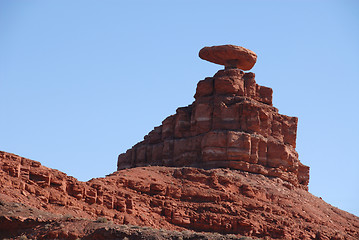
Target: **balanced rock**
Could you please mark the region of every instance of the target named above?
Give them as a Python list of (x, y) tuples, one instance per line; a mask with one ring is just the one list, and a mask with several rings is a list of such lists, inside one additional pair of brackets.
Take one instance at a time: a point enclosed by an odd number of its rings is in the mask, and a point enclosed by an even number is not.
[(298, 155), (295, 149), (296, 145), (297, 118), (279, 114), (277, 109), (272, 106), (272, 89), (256, 84), (254, 73), (244, 73), (241, 69), (230, 69), (219, 70), (213, 77), (206, 78), (198, 83), (194, 101), (190, 106), (178, 108), (175, 114), (168, 117), (163, 121), (161, 126), (156, 127), (140, 142), (124, 153), (119, 155), (118, 162), (118, 170), (126, 168), (151, 165), (182, 167), (186, 166), (204, 168), (230, 168), (272, 177), (278, 177), (297, 186), (301, 186), (306, 189), (309, 181), (309, 168), (298, 161)]
[(252, 51), (242, 47), (233, 45), (221, 45), (219, 46), (205, 47), (200, 50), (199, 55), (200, 58), (207, 61), (225, 66), (225, 68), (236, 68), (244, 70), (250, 70), (255, 64), (257, 59), (257, 55)]

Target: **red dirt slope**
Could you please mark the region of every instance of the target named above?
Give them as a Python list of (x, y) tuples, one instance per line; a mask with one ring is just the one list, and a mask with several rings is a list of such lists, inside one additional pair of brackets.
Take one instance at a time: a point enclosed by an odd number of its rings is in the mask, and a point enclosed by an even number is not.
[[(93, 179), (87, 182), (81, 182), (59, 171), (42, 166), (39, 162), (33, 161), (10, 153), (0, 152), (0, 187), (1, 198), (7, 201), (17, 202), (50, 214), (94, 220), (103, 219), (111, 220), (116, 224), (129, 224), (169, 230), (193, 230), (198, 232), (207, 231), (225, 234), (236, 234), (261, 238), (268, 237), (274, 239), (359, 239), (359, 218), (326, 203), (321, 199), (314, 196), (305, 190), (279, 178), (271, 177), (244, 172), (239, 170), (217, 169), (206, 170), (186, 167), (140, 167), (118, 171), (104, 178)], [(86, 235), (85, 227), (79, 224), (76, 236), (81, 237)], [(0, 222), (0, 228), (4, 229), (4, 222)], [(45, 215), (36, 213), (34, 218)], [(28, 217), (24, 216), (23, 221), (27, 221)], [(21, 216), (23, 211), (16, 213)]]

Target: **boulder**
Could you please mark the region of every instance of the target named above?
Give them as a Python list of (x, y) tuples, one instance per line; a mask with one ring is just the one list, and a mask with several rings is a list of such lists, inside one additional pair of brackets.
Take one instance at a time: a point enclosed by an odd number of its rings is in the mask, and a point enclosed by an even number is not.
[(207, 61), (218, 64), (223, 65), (227, 68), (236, 68), (244, 70), (249, 70), (253, 67), (257, 60), (257, 56), (254, 52), (250, 50), (240, 46), (230, 45), (221, 45), (219, 46), (205, 47), (200, 50), (199, 55), (200, 58)]

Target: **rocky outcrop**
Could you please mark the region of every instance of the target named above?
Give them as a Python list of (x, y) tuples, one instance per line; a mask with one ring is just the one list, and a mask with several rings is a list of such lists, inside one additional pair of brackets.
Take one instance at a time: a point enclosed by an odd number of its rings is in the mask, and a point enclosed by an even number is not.
[[(193, 240), (203, 239), (210, 240), (238, 240), (239, 236), (232, 234), (228, 234), (224, 235), (216, 233), (201, 233), (190, 231), (177, 231), (161, 229), (157, 229), (146, 226), (124, 225), (115, 224), (105, 218), (99, 218), (96, 220), (85, 219), (69, 215), (59, 215), (51, 214), (46, 211), (42, 211), (24, 204), (15, 202), (9, 202), (0, 198), (0, 239), (64, 239), (75, 240), (79, 239), (90, 240), (116, 240), (120, 239), (135, 240), (141, 239), (152, 240), (176, 240), (180, 239)], [(250, 240), (250, 237), (241, 237), (242, 240), (246, 239)]]
[[(89, 232), (89, 222), (107, 222), (111, 221), (115, 224), (121, 224), (143, 226), (166, 230), (187, 230), (199, 232), (213, 232), (243, 236), (273, 239), (359, 239), (359, 219), (326, 203), (321, 199), (312, 195), (305, 190), (279, 178), (269, 178), (259, 174), (253, 174), (237, 170), (223, 169), (214, 169), (206, 170), (198, 168), (180, 167), (140, 167), (121, 170), (103, 178), (92, 179), (87, 182), (81, 182), (59, 171), (45, 167), (38, 162), (5, 152), (0, 152), (0, 206), (5, 206), (4, 199), (13, 202), (18, 202), (15, 209), (0, 212), (0, 237), (9, 237), (9, 235), (1, 235), (1, 229), (10, 229), (13, 234), (25, 234), (31, 238), (50, 239), (59, 238), (73, 239), (85, 237)], [(95, 230), (88, 239), (101, 239), (100, 235), (111, 236), (116, 233), (116, 227), (111, 225), (112, 231)], [(29, 208), (40, 209), (40, 213)], [(30, 206), (26, 211), (20, 209)]]
[(167, 166), (188, 166), (204, 168), (231, 168), (272, 177), (278, 177), (295, 185), (307, 188), (309, 177), (309, 168), (298, 161), (298, 155), (295, 149), (296, 145), (297, 118), (279, 114), (277, 109), (272, 106), (272, 89), (256, 84), (254, 73), (246, 73), (238, 69), (226, 69), (218, 71), (213, 77), (206, 78), (198, 83), (194, 101), (190, 106), (178, 108), (175, 114), (165, 119), (160, 126), (155, 128), (139, 143), (118, 158), (118, 170), (131, 167), (152, 165)]
[(239, 46), (231, 45), (222, 45), (220, 46), (205, 47), (200, 50), (199, 55), (200, 58), (216, 64), (224, 65), (226, 69), (231, 68), (237, 68), (243, 70), (250, 70), (255, 64), (257, 59), (257, 55), (252, 51), (248, 49)]
[[(114, 212), (122, 212), (131, 213), (132, 209), (132, 201), (130, 197), (123, 193), (118, 191), (114, 191), (106, 186), (105, 181), (94, 179), (87, 182), (79, 182), (76, 178), (69, 176), (57, 170), (45, 167), (38, 162), (12, 154), (0, 151), (0, 183), (3, 187), (0, 192), (9, 195), (13, 194), (10, 189), (16, 189), (19, 194), (26, 199), (32, 196), (37, 198), (35, 206), (40, 208), (45, 206), (45, 209), (52, 210), (58, 213), (59, 209), (65, 209), (71, 211), (82, 211), (81, 216), (90, 218), (105, 215), (107, 210), (117, 210)], [(111, 217), (115, 216), (111, 213)]]

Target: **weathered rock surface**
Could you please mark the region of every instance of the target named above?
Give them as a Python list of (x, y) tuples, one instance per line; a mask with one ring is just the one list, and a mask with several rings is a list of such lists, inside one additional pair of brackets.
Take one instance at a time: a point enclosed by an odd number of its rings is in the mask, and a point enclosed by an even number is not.
[(277, 109), (272, 106), (272, 89), (256, 84), (254, 73), (245, 73), (238, 69), (219, 70), (213, 77), (206, 78), (198, 83), (194, 101), (191, 105), (177, 109), (176, 114), (170, 116), (163, 121), (161, 126), (155, 128), (139, 143), (118, 158), (118, 170), (126, 168), (151, 165), (168, 166), (188, 166), (208, 169), (221, 167), (241, 170), (271, 177), (278, 177), (300, 187), (307, 188), (309, 180), (309, 168), (298, 161), (298, 155), (295, 149), (296, 145), (297, 118), (279, 114)]
[[(45, 239), (65, 238), (70, 239), (82, 238), (89, 239), (115, 239), (124, 234), (120, 226), (109, 225), (93, 226), (94, 222), (103, 222), (111, 221), (115, 224), (146, 226), (163, 230), (156, 237), (163, 235), (165, 230), (175, 230), (206, 231), (243, 236), (272, 239), (359, 239), (359, 218), (332, 206), (291, 183), (276, 177), (269, 178), (259, 174), (252, 174), (244, 171), (225, 169), (212, 169), (208, 170), (184, 167), (142, 167), (120, 170), (104, 178), (92, 179), (87, 182), (81, 182), (59, 171), (45, 167), (38, 162), (5, 152), (0, 152), (0, 199), (19, 203), (14, 210), (0, 212), (0, 237), (12, 237), (25, 235), (30, 238)], [(221, 238), (201, 238), (204, 239), (235, 239), (231, 236)], [(131, 233), (136, 237), (128, 239), (138, 239), (139, 233)], [(134, 230), (129, 225), (125, 233)], [(11, 236), (5, 234), (9, 233), (8, 229), (11, 229)], [(196, 239), (188, 237), (183, 239)]]
[(221, 45), (219, 46), (205, 47), (200, 50), (199, 55), (200, 58), (207, 61), (218, 64), (223, 65), (227, 68), (237, 68), (243, 70), (250, 70), (255, 64), (257, 59), (257, 55), (252, 51), (248, 49), (239, 46), (231, 45)]
[[(193, 240), (203, 239), (212, 240), (233, 240), (238, 239), (238, 236), (233, 234), (224, 235), (216, 233), (199, 233), (192, 231), (179, 231), (160, 229), (155, 229), (147, 226), (123, 225), (115, 224), (105, 218), (101, 217), (96, 220), (92, 220), (69, 215), (57, 215), (28, 206), (22, 203), (7, 201), (8, 197), (0, 194), (0, 239), (17, 239), (21, 240), (26, 239), (70, 239), (74, 240), (78, 239), (91, 240), (116, 240), (120, 239), (135, 240), (143, 239), (150, 240), (176, 240), (180, 239)], [(248, 237), (243, 239), (253, 239)]]
[[(70, 239), (74, 240), (78, 239), (91, 240), (89, 239), (100, 240), (116, 240), (121, 239), (136, 240), (140, 239), (153, 240), (176, 240), (180, 239), (193, 240), (203, 239), (212, 240), (233, 240), (238, 239), (238, 236), (233, 234), (224, 235), (216, 233), (199, 233), (191, 231), (180, 231), (157, 229), (145, 226), (125, 225), (114, 224), (113, 222), (101, 217), (96, 220), (92, 220), (69, 215), (60, 215), (52, 214), (46, 211), (42, 211), (24, 204), (4, 200), (8, 197), (0, 194), (0, 239)], [(251, 238), (240, 238), (243, 239), (253, 239)]]

